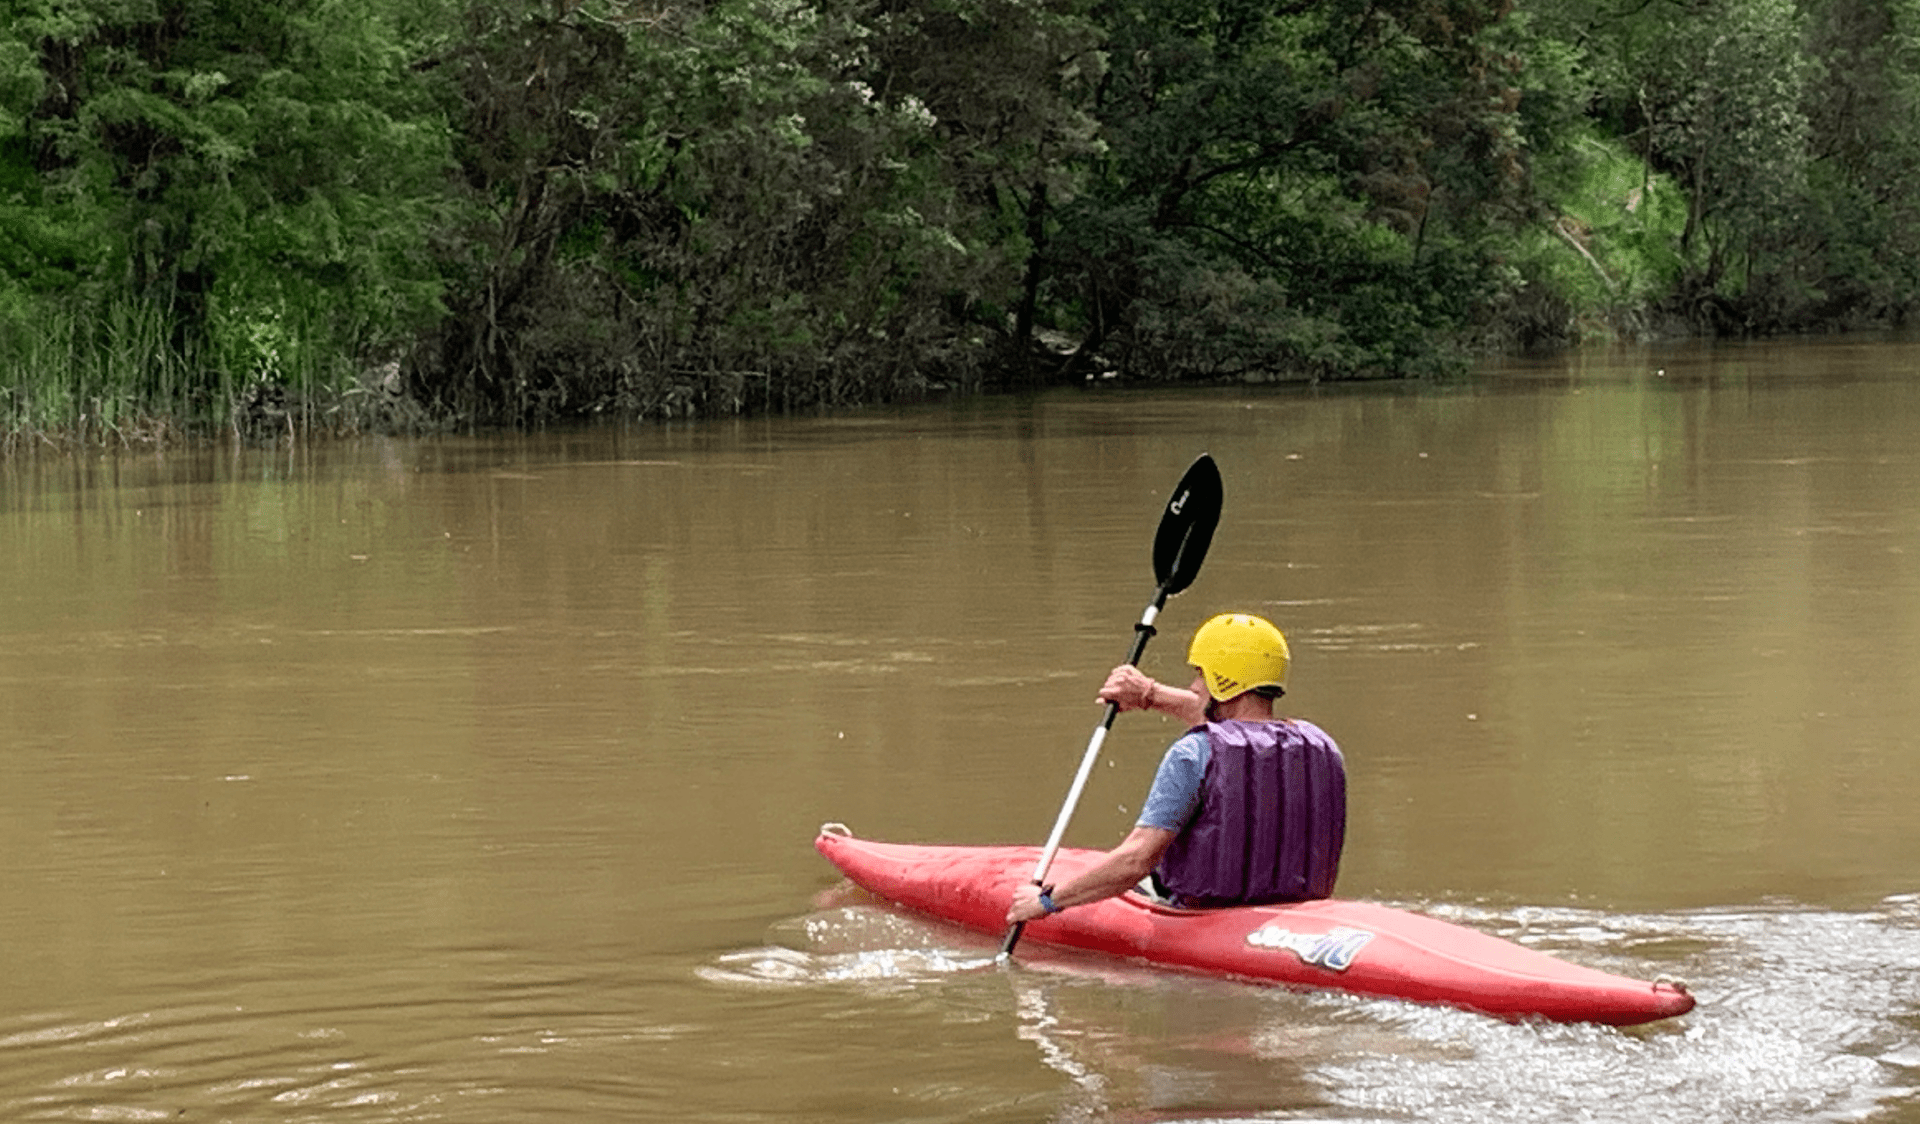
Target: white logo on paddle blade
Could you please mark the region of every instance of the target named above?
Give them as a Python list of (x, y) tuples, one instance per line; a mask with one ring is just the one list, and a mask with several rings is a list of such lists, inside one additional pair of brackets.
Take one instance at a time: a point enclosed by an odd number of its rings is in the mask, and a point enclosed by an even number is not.
[(1351, 966), (1360, 950), (1376, 936), (1372, 932), (1339, 926), (1323, 934), (1295, 933), (1270, 922), (1248, 934), (1246, 941), (1250, 946), (1292, 951), (1306, 964), (1344, 972)]

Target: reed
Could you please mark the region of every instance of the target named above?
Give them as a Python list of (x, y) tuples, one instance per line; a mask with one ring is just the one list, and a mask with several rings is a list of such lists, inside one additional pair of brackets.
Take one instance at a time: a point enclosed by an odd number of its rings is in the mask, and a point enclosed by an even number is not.
[(325, 326), (299, 315), (250, 347), (211, 348), (199, 345), (164, 305), (125, 296), (92, 301), (69, 297), (38, 297), (0, 307), (0, 442), (9, 449), (27, 443), (123, 443), (151, 441), (173, 434), (231, 431), (243, 435), (339, 427), (342, 413), (334, 408), (354, 384), (352, 364), (323, 338)]
[(191, 357), (174, 344), (165, 310), (131, 298), (91, 302), (73, 298), (40, 297), (16, 305), (0, 321), (0, 429), (10, 444), (25, 439), (107, 439), (151, 426), (158, 418), (189, 422), (196, 397)]

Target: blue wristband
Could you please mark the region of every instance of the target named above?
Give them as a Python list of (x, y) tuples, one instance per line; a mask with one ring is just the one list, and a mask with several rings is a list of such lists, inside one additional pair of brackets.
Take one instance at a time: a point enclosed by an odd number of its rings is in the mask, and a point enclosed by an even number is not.
[(1046, 914), (1050, 915), (1060, 912), (1064, 907), (1056, 905), (1052, 899), (1049, 888), (1042, 890), (1037, 897), (1038, 902)]

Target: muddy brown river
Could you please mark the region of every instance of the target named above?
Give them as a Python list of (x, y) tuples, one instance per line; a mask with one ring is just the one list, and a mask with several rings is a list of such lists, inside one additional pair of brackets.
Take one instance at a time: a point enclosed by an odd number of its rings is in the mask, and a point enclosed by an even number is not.
[[(1460, 385), (1251, 390), (1085, 390), (805, 419), (216, 450), (14, 457), (0, 471), (0, 1121), (628, 1122), (1589, 1121), (1920, 1121), (1920, 345), (1896, 338), (1749, 346), (1663, 346), (1490, 366)], [(1197, 584), (1169, 604), (1143, 666), (1182, 683), (1185, 636), (1211, 613), (1242, 608), (1272, 616), (1295, 646), (1289, 708), (1333, 733), (1348, 757), (1352, 815), (1339, 893), (1425, 911), (1613, 972), (1684, 978), (1701, 1001), (1685, 1018), (1636, 1029), (1505, 1023), (1460, 1011), (1174, 975), (1027, 945), (1013, 967), (979, 967), (994, 945), (845, 893), (810, 841), (824, 820), (894, 841), (1040, 842), (1100, 714), (1093, 695), (1152, 591), (1150, 543), (1166, 491), (1202, 450), (1223, 469), (1226, 511)], [(1067, 841), (1104, 847), (1125, 832), (1173, 726), (1132, 714), (1117, 722)]]

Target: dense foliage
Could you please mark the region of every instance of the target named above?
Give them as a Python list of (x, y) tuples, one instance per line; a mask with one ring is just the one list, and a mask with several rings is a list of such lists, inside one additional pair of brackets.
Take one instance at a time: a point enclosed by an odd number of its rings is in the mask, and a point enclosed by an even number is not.
[(611, 411), (661, 417), (886, 399), (929, 387), (1080, 380), (1096, 372), (1155, 378), (1332, 378), (1443, 373), (1477, 348), (1560, 345), (1593, 335), (1679, 329), (1750, 333), (1898, 322), (1920, 298), (1920, 82), (1920, 0), (1373, 0), (715, 0), (681, 7), (640, 0), (449, 0), (404, 6), (342, 0), (0, 0), (0, 432), (115, 431), (158, 420), (234, 426), (540, 420)]

